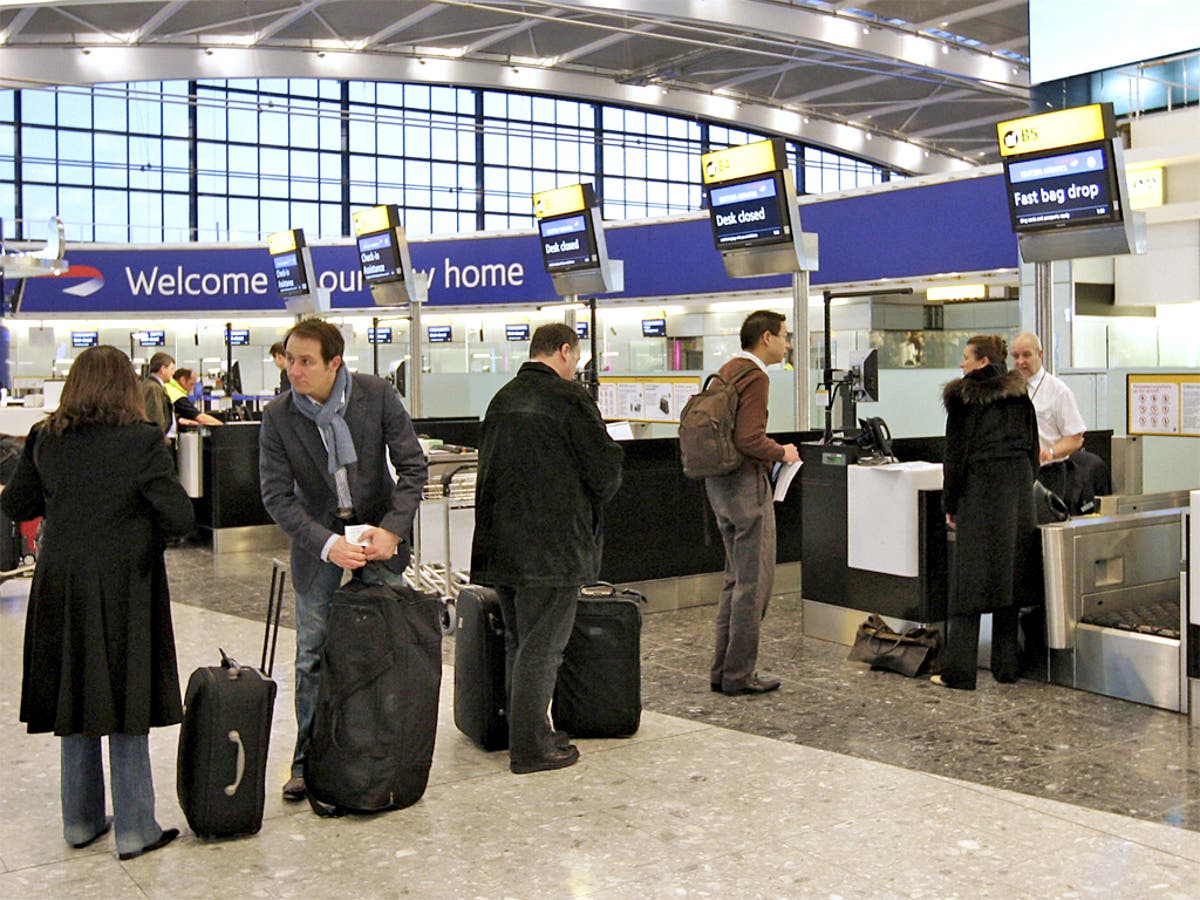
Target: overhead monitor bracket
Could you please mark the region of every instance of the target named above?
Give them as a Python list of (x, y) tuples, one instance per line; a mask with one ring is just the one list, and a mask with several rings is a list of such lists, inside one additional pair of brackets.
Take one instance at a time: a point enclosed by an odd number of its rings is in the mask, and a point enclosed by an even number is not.
[(41, 250), (32, 251), (0, 252), (0, 277), (7, 279), (19, 279), (63, 275), (70, 266), (65, 257), (65, 235), (63, 222), (59, 216), (53, 216), (48, 221), (48, 233), (45, 246)]
[(303, 229), (291, 229), (268, 235), (267, 243), (272, 265), (275, 286), (281, 297), (288, 312), (294, 315), (301, 315), (325, 312), (331, 310), (331, 289), (318, 287), (319, 278), (313, 264), (311, 251), (305, 240)]
[[(788, 166), (784, 142), (779, 138), (706, 153), (701, 157), (702, 179), (709, 201), (709, 210), (715, 238), (727, 275), (738, 278), (817, 271), (819, 267), (819, 242), (817, 233), (802, 233), (793, 171)], [(747, 185), (746, 198), (734, 193), (738, 185)], [(766, 195), (757, 198), (754, 189), (761, 183)], [(727, 202), (714, 205), (714, 194)]]
[(359, 254), (359, 260), (364, 282), (370, 291), (375, 306), (394, 307), (425, 303), (428, 298), (428, 275), (413, 268), (408, 242), (395, 204), (386, 204), (355, 212), (352, 218)]

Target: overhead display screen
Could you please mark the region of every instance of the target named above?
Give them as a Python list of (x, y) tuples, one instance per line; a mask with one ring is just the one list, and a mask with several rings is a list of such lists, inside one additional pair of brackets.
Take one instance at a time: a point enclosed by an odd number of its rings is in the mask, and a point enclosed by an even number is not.
[(545, 269), (549, 273), (599, 267), (599, 262), (590, 215), (585, 211), (576, 214), (540, 220), (538, 224), (541, 237)]
[(357, 238), (360, 265), (364, 280), (368, 284), (402, 281), (404, 277), (399, 253), (396, 243), (396, 232), (390, 229), (386, 231), (367, 235)]
[(708, 192), (711, 220), (716, 248), (726, 250), (768, 244), (790, 242), (791, 230), (786, 208), (786, 195), (782, 182), (782, 172), (772, 173), (710, 187)]
[(392, 327), (368, 327), (368, 342), (371, 344), (392, 344)]
[(505, 336), (507, 341), (525, 341), (529, 340), (530, 334), (530, 324), (506, 324), (505, 329)]
[(250, 333), (249, 329), (227, 329), (225, 332), (225, 343), (231, 346), (249, 345), (250, 341)]
[(575, 326), (577, 337), (582, 340), (589, 339), (589, 322), (585, 321), (581, 322), (577, 322)]
[(1012, 224), (1015, 231), (1030, 232), (1119, 222), (1122, 218), (1111, 149), (1104, 141), (1069, 149), (1005, 162), (1005, 173)]
[(289, 252), (272, 256), (272, 261), (276, 287), (279, 294), (283, 296), (292, 296), (309, 293), (308, 277), (298, 249)]
[(452, 326), (448, 325), (427, 326), (427, 335), (430, 343), (446, 343), (452, 341)]
[(665, 319), (659, 318), (654, 319), (644, 319), (641, 323), (643, 337), (666, 337), (666, 326)]
[(148, 330), (135, 333), (139, 346), (145, 347), (154, 346), (165, 346), (165, 330)]
[(71, 334), (72, 347), (89, 347), (98, 345), (98, 331), (73, 331)]

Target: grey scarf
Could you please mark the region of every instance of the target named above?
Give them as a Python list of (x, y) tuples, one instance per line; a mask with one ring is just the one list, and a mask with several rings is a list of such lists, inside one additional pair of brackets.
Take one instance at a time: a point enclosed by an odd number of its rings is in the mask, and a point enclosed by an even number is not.
[(343, 417), (351, 392), (352, 382), (347, 367), (343, 364), (339, 369), (329, 398), (319, 407), (307, 397), (299, 394), (292, 388), (294, 406), (303, 415), (314, 422), (320, 432), (328, 454), (328, 471), (332, 474), (358, 459), (351, 435)]

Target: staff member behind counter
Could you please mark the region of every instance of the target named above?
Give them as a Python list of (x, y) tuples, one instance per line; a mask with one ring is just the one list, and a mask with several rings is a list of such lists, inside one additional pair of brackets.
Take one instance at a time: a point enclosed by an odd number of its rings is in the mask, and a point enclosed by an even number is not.
[(196, 383), (196, 376), (188, 368), (177, 368), (174, 373), (174, 377), (164, 385), (167, 397), (171, 402), (177, 424), (190, 425), (196, 424), (205, 425), (224, 425), (223, 421), (214, 416), (199, 410), (191, 399), (191, 395)]

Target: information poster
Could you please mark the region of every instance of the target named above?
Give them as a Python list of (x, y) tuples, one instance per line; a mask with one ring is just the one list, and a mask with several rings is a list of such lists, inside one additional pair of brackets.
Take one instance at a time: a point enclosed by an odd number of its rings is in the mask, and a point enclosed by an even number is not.
[(1200, 375), (1159, 373), (1135, 374), (1127, 375), (1127, 432), (1132, 435), (1151, 435), (1200, 437)]
[(603, 418), (607, 420), (624, 420), (640, 422), (678, 423), (680, 413), (688, 398), (700, 390), (700, 379), (695, 376), (601, 376), (598, 403)]

